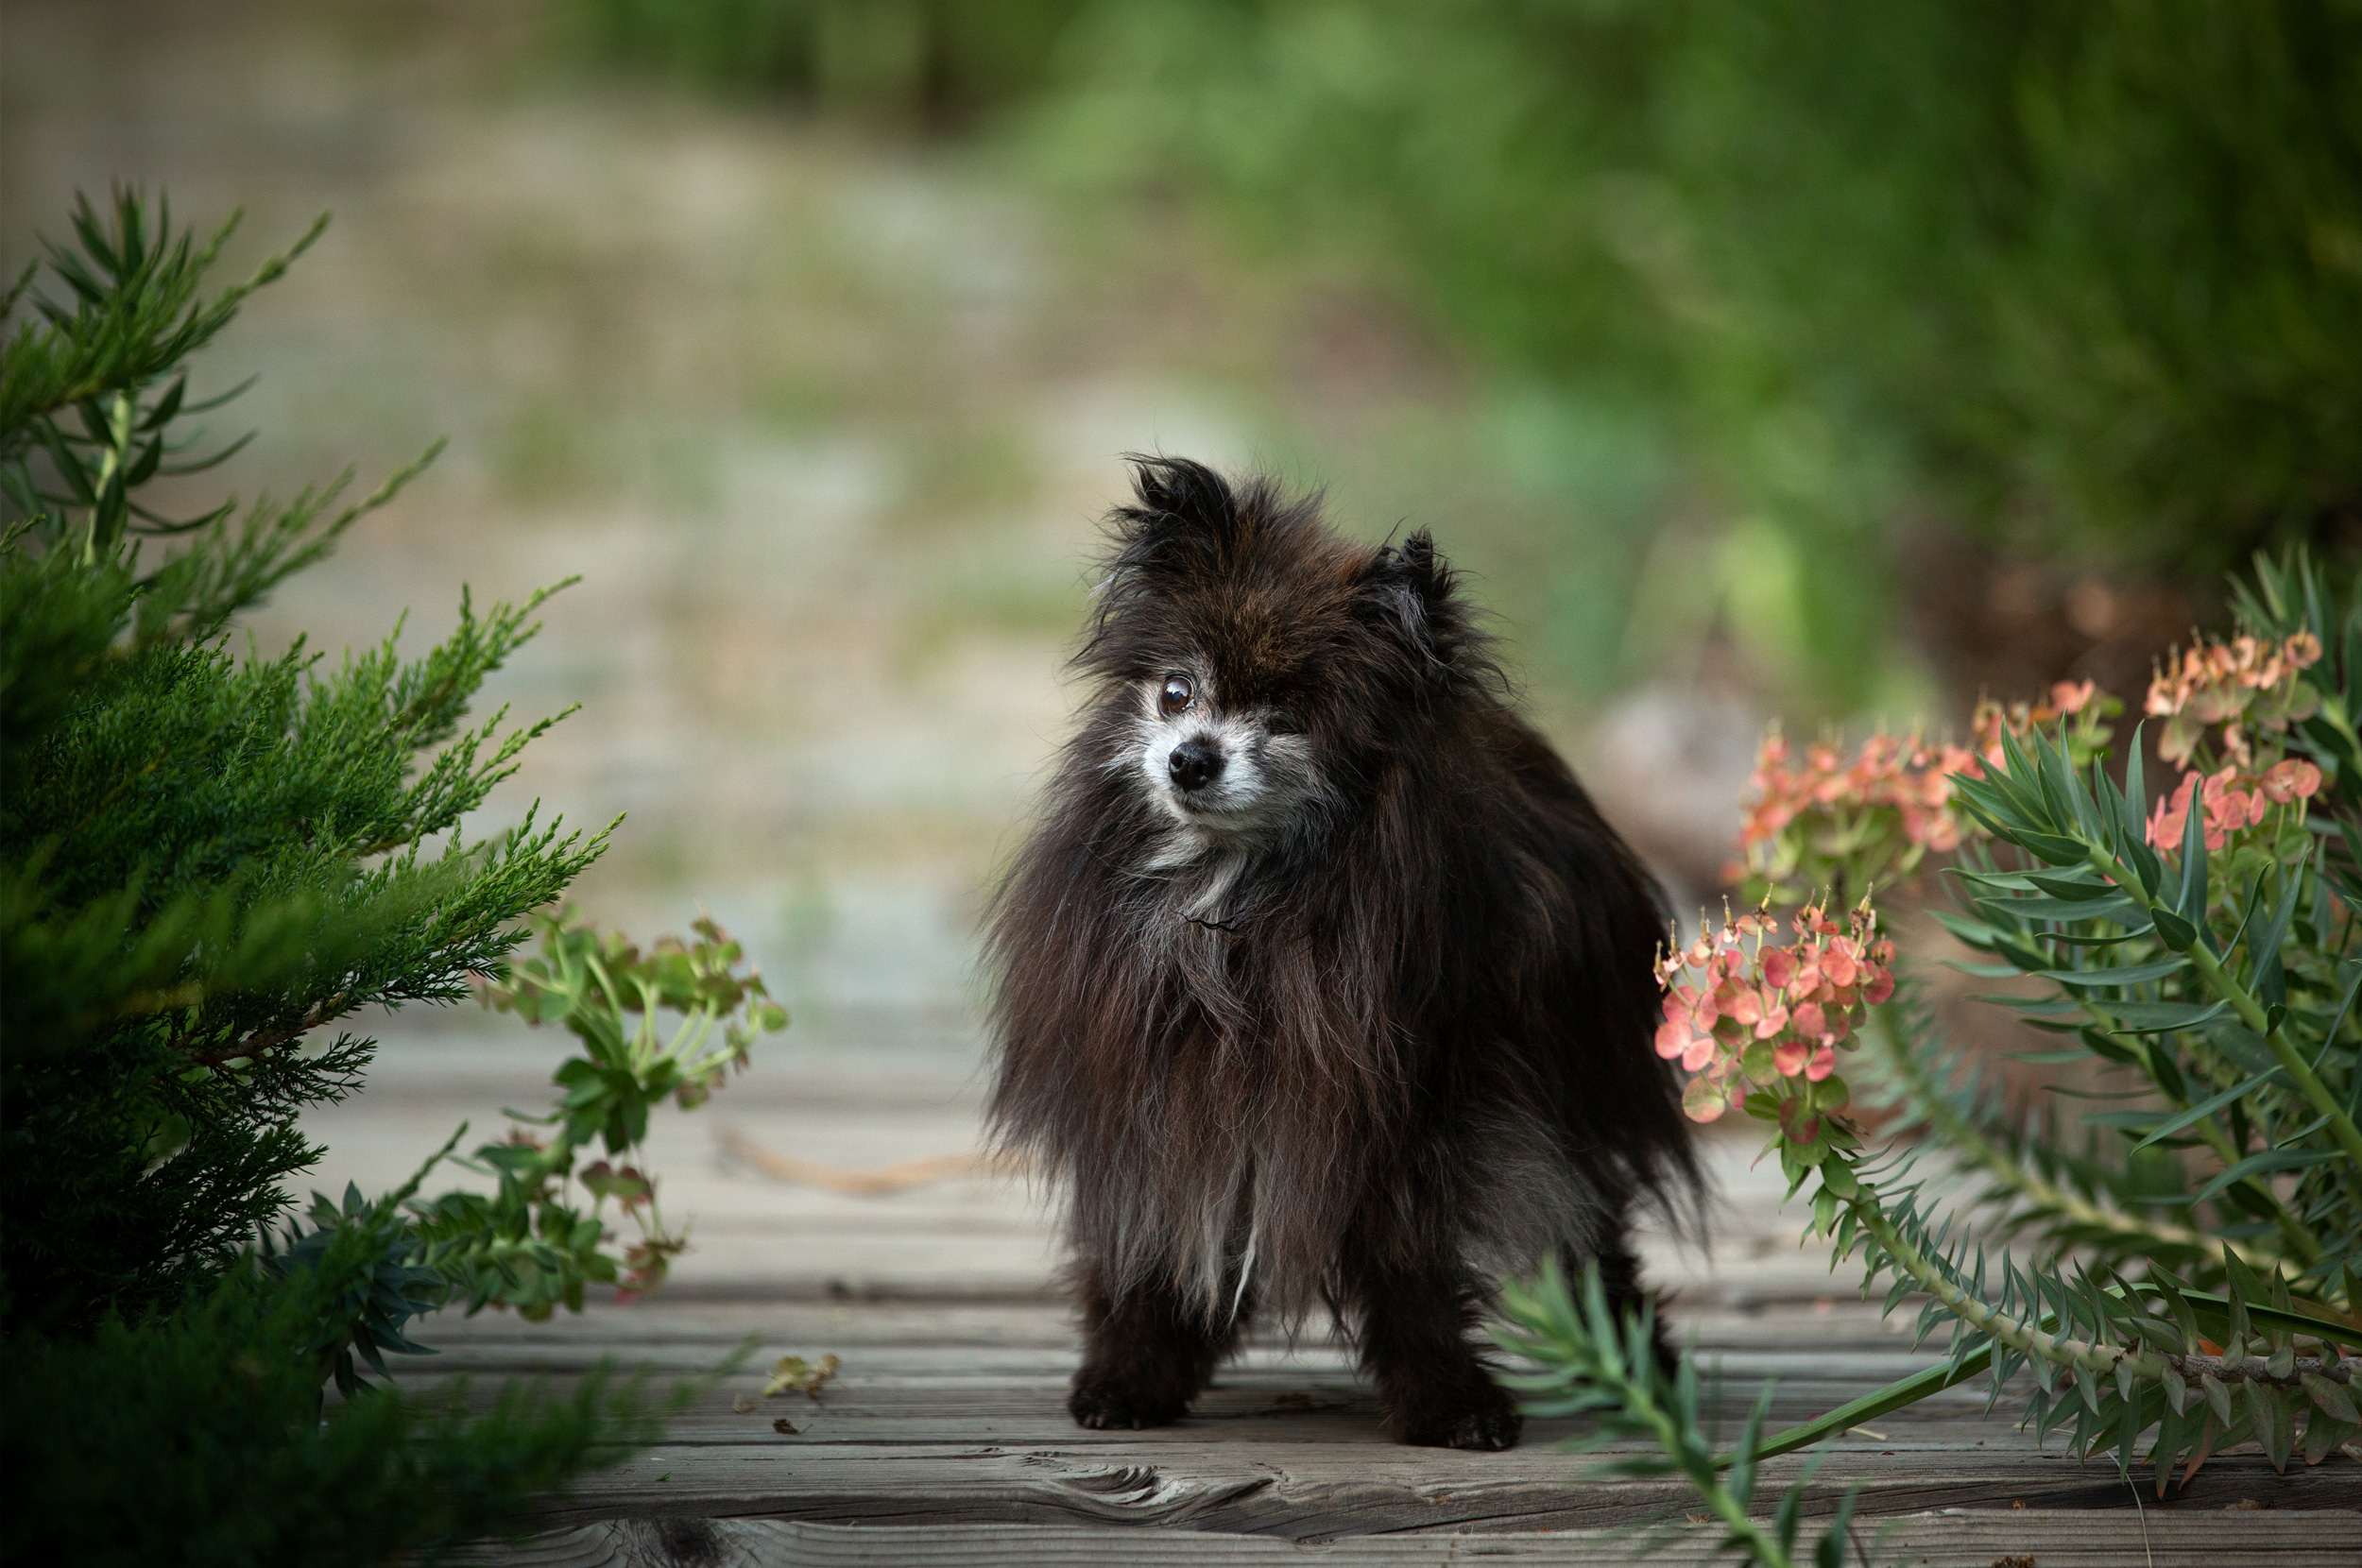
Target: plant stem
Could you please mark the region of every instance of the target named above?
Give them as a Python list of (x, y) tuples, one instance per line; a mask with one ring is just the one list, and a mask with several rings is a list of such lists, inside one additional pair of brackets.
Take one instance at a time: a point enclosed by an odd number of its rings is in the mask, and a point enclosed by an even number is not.
[(1619, 1376), (1626, 1409), (1645, 1422), (1664, 1452), (1675, 1459), (1707, 1505), (1736, 1537), (1742, 1538), (1754, 1561), (1766, 1568), (1793, 1568), (1792, 1559), (1748, 1513), (1744, 1506), (1720, 1482), (1717, 1466), (1709, 1457), (1701, 1462), (1701, 1456), (1682, 1440), (1682, 1433), (1672, 1415), (1662, 1407), (1644, 1382)]
[(2118, 1363), (2128, 1363), (2135, 1374), (2158, 1382), (2166, 1364), (2161, 1357), (2146, 1353), (2051, 1338), (2033, 1325), (1988, 1304), (1955, 1283), (1933, 1260), (1910, 1242), (1877, 1205), (1874, 1191), (1865, 1185), (1854, 1198), (1845, 1200), (1864, 1231), (1879, 1243), (1896, 1266), (1928, 1290), (1945, 1308), (1980, 1332), (2025, 1354), (2093, 1373), (2113, 1375)]

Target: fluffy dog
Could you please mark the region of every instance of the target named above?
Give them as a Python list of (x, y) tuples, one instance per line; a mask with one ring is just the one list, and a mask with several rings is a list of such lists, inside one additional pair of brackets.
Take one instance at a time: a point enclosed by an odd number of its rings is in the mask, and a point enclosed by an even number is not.
[(1625, 1225), (1635, 1202), (1684, 1211), (1700, 1185), (1669, 1067), (1651, 1048), (1660, 995), (1651, 963), (1664, 924), (1652, 883), (1558, 757), (1509, 707), (1505, 683), (1426, 533), (1375, 551), (1344, 538), (1266, 480), (1233, 487), (1204, 466), (1137, 458), (1137, 503), (1110, 514), (1112, 554), (1077, 665), (1093, 682), (1087, 716), (990, 917), (998, 1075), (990, 1111), (998, 1135), (1060, 1182), (1087, 1346), (1069, 1406), (1084, 1427), (1144, 1427), (1176, 1421), (1258, 1309), (1292, 1328), (1323, 1304), (1349, 1330), (1400, 1441), (1486, 1450), (1514, 1444), (1521, 1421), (1469, 1338), (1494, 1283), (1549, 1255), (1597, 1259), (1612, 1297), (1631, 1310), (1641, 1297)]

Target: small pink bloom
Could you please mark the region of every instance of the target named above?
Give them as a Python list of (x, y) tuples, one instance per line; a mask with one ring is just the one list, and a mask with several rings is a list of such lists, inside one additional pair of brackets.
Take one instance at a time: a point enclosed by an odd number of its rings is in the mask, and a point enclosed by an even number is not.
[(1798, 966), (1794, 956), (1786, 948), (1772, 947), (1762, 953), (1762, 973), (1766, 984), (1774, 991), (1784, 991), (1795, 977)]
[(2050, 705), (2061, 715), (2069, 715), (2080, 712), (2091, 701), (2096, 690), (2095, 682), (2086, 680), (2080, 683), (2059, 682), (2052, 687)]
[(1788, 1026), (1789, 1013), (1786, 1007), (1775, 1004), (1769, 1009), (1755, 1026), (1754, 1034), (1757, 1039), (1767, 1039), (1776, 1035)]
[(2197, 774), (2184, 773), (2180, 783), (2170, 796), (2159, 799), (2148, 827), (2148, 839), (2153, 846), (2170, 851), (2178, 850), (2184, 835), (2187, 813), (2198, 780)]
[(1834, 1048), (1823, 1045), (1814, 1051), (1804, 1069), (1804, 1075), (1808, 1082), (1819, 1082), (1828, 1078), (1835, 1071), (1836, 1058)]
[(1850, 939), (1840, 936), (1832, 941), (1821, 963), (1822, 973), (1834, 984), (1841, 988), (1852, 985), (1856, 977), (1859, 947)]
[(1870, 970), (1861, 993), (1863, 999), (1873, 1005), (1884, 1003), (1893, 994), (1895, 983), (1891, 972), (1883, 967)]
[(1712, 1036), (1699, 1036), (1687, 1046), (1681, 1058), (1684, 1068), (1691, 1072), (1697, 1072), (1715, 1057), (1718, 1045)]
[(1657, 1030), (1654, 1042), (1656, 1053), (1663, 1058), (1669, 1059), (1684, 1056), (1688, 1048), (1693, 1031), (1687, 1023), (1668, 1018)]
[(1797, 1034), (1812, 1039), (1820, 1039), (1826, 1035), (1828, 1029), (1826, 1013), (1822, 1004), (1816, 1001), (1807, 1001), (1791, 1010), (1792, 1028)]
[(1774, 1049), (1774, 1067), (1784, 1077), (1793, 1077), (1805, 1067), (1811, 1048), (1802, 1040), (1789, 1039), (1781, 1042)]
[(2287, 758), (2276, 764), (2264, 775), (2260, 787), (2261, 793), (2274, 802), (2285, 804), (2296, 799), (2309, 798), (2319, 790), (2322, 775), (2318, 766), (2302, 758)]

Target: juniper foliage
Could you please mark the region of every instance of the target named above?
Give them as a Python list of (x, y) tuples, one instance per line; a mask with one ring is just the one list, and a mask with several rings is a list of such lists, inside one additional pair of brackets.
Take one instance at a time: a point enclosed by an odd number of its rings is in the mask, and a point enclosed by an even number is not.
[(484, 1532), (527, 1517), (531, 1502), (656, 1439), (668, 1406), (635, 1381), (598, 1372), (566, 1391), (513, 1382), (486, 1402), (458, 1379), (422, 1392), (373, 1389), (321, 1409), (323, 1371), (336, 1353), (321, 1330), (349, 1317), (356, 1286), (366, 1294), (389, 1254), (409, 1247), (409, 1223), (394, 1203), (368, 1205), (279, 1270), (241, 1263), (178, 1311), (131, 1321), (109, 1315), (88, 1338), (13, 1334), (0, 1366), (0, 1456), (19, 1502), (0, 1514), (0, 1549), (9, 1560), (112, 1565), (320, 1565), (446, 1560)]
[(47, 281), (19, 280), (0, 377), (0, 490), (13, 513), (0, 557), (0, 1314), (9, 1325), (87, 1331), (109, 1309), (128, 1317), (175, 1304), (220, 1275), (289, 1201), (280, 1183), (318, 1154), (296, 1126), (300, 1111), (349, 1093), (374, 1045), (338, 1023), (368, 1008), (459, 998), (521, 940), (520, 915), (555, 898), (600, 851), (604, 839), (533, 823), (489, 840), (468, 840), (459, 826), (549, 724), (468, 719), (482, 682), (534, 634), (540, 597), (482, 612), (463, 597), (459, 628), (421, 657), (403, 659), (393, 640), (334, 663), (300, 644), (277, 657), (231, 651), (232, 621), (400, 488), (419, 464), (350, 503), (351, 472), (285, 503), (226, 503), (177, 520), (147, 504), (157, 480), (210, 467), (232, 447), (200, 452), (190, 417), (224, 400), (190, 401), (188, 361), (319, 231), (228, 291), (203, 288), (231, 225), (201, 245), (137, 193), (120, 193), (106, 212), (81, 204), (71, 242), (49, 245)]

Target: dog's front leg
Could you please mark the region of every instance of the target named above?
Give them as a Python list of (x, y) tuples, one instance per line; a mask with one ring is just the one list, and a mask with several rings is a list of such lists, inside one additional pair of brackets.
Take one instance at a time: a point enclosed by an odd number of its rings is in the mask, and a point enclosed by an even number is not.
[(1341, 1282), (1359, 1322), (1358, 1341), (1362, 1365), (1376, 1382), (1389, 1432), (1402, 1443), (1497, 1451), (1515, 1445), (1523, 1429), (1514, 1397), (1496, 1384), (1471, 1339), (1482, 1299), (1475, 1278), (1454, 1258), (1409, 1268), (1365, 1255), (1342, 1259)]
[(1095, 1263), (1084, 1263), (1077, 1271), (1085, 1340), (1084, 1360), (1074, 1378), (1068, 1406), (1079, 1425), (1088, 1428), (1142, 1428), (1168, 1424), (1181, 1418), (1236, 1337), (1236, 1321), (1215, 1327), (1167, 1281), (1118, 1287)]

